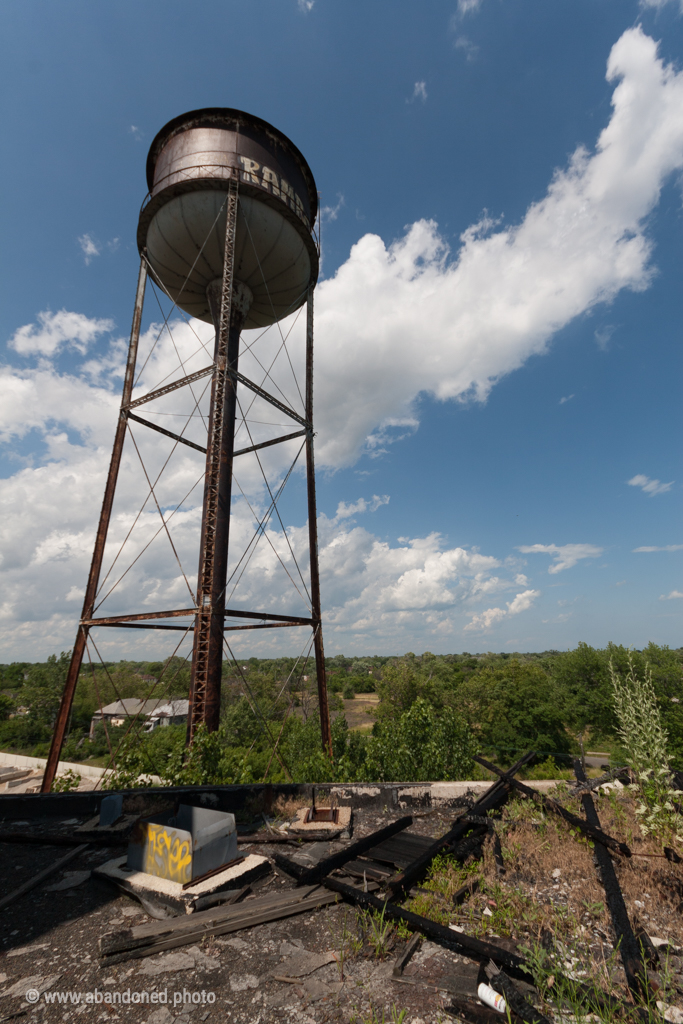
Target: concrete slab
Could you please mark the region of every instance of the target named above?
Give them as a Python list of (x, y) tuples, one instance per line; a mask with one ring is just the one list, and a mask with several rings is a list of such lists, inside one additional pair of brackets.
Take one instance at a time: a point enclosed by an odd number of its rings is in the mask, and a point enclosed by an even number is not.
[(259, 855), (251, 854), (241, 862), (203, 881), (184, 889), (180, 883), (134, 870), (129, 870), (126, 865), (127, 856), (117, 857), (92, 870), (93, 876), (118, 883), (125, 882), (128, 890), (152, 901), (158, 900), (185, 913), (193, 913), (197, 898), (228, 889), (239, 888), (261, 877), (272, 870), (268, 858)]

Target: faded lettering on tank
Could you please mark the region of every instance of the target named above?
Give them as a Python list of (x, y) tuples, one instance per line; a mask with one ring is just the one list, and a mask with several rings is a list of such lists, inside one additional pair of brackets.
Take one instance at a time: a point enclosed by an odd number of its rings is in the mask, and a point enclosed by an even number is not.
[(239, 159), (242, 165), (241, 180), (246, 183), (257, 185), (281, 199), (306, 225), (310, 230), (310, 224), (305, 212), (302, 200), (287, 180), (279, 177), (272, 169), (266, 166), (261, 166), (257, 161), (241, 155)]

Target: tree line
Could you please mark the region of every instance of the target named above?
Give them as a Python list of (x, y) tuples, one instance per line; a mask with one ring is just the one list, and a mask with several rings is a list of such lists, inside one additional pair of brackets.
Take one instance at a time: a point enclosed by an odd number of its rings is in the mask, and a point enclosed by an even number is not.
[[(478, 751), (504, 766), (513, 763), (522, 751), (536, 749), (538, 765), (529, 769), (553, 777), (581, 750), (606, 750), (617, 761), (622, 756), (610, 680), (610, 661), (618, 673), (627, 673), (629, 654), (640, 674), (648, 663), (674, 769), (683, 767), (683, 651), (651, 643), (640, 652), (609, 643), (603, 650), (581, 643), (574, 650), (523, 654), (432, 654), (354, 658), (338, 655), (326, 660), (332, 719), (333, 759), (322, 753), (314, 665), (291, 658), (250, 659), (224, 664), (221, 722), (218, 734), (200, 734), (189, 756), (185, 753), (185, 727), (171, 726), (140, 737), (136, 728), (97, 725), (90, 739), (91, 717), (100, 707), (125, 697), (187, 697), (191, 675), (188, 663), (179, 657), (162, 662), (120, 662), (84, 666), (77, 687), (63, 760), (105, 763), (117, 748), (118, 784), (132, 784), (141, 773), (154, 774), (169, 782), (185, 782), (318, 781), (445, 780), (478, 776), (472, 755)], [(67, 651), (41, 662), (0, 665), (0, 748), (46, 756), (69, 662)], [(370, 732), (349, 729), (344, 713), (344, 698), (375, 692), (374, 723)]]

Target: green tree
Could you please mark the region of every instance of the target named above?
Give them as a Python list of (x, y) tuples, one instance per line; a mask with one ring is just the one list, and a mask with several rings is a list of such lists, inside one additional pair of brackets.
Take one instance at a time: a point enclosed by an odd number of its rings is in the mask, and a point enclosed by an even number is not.
[(450, 708), (438, 710), (419, 696), (405, 712), (393, 723), (378, 723), (368, 745), (363, 771), (364, 778), (369, 781), (448, 781), (471, 777), (473, 766), (472, 755), (478, 751), (472, 731), (459, 715)]
[(521, 662), (513, 659), (488, 666), (461, 685), (458, 695), (466, 717), (482, 747), (503, 764), (512, 764), (524, 750), (537, 750), (543, 760), (547, 754), (566, 755), (571, 751), (571, 740), (565, 728), (556, 686), (538, 664)]

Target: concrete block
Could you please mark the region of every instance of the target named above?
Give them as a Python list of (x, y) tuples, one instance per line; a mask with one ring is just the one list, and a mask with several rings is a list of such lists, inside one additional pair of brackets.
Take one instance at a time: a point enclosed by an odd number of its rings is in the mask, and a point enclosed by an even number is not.
[(211, 877), (184, 889), (181, 883), (149, 874), (127, 867), (127, 857), (123, 856), (110, 860), (93, 870), (93, 876), (117, 883), (126, 882), (126, 888), (134, 894), (149, 899), (152, 903), (161, 902), (185, 913), (193, 913), (197, 898), (228, 889), (240, 888), (270, 872), (271, 866), (268, 858), (253, 854), (248, 856), (242, 861)]

